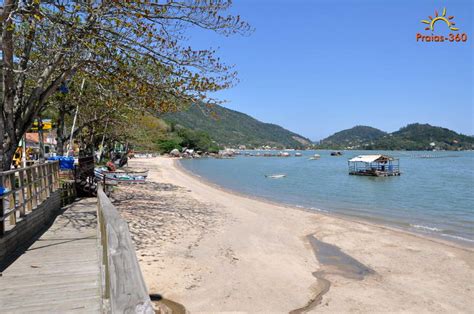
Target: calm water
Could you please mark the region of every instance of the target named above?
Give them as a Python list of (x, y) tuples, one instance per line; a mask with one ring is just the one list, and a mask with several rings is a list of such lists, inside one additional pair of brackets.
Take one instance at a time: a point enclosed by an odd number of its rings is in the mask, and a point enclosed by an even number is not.
[[(346, 151), (342, 157), (331, 157), (328, 151), (305, 151), (302, 157), (281, 158), (251, 157), (240, 156), (234, 159), (206, 159), (184, 160), (180, 163), (190, 171), (214, 183), (236, 191), (310, 209), (374, 220), (386, 224), (462, 242), (471, 246), (474, 244), (474, 152), (384, 152), (400, 159), (401, 176), (384, 178), (353, 176), (348, 175), (347, 159), (362, 154), (373, 154), (378, 152)], [(287, 174), (286, 178), (276, 179), (264, 178), (269, 174)], [(321, 155), (320, 160), (307, 160), (314, 152)], [(430, 155), (440, 158), (418, 158), (423, 155)]]

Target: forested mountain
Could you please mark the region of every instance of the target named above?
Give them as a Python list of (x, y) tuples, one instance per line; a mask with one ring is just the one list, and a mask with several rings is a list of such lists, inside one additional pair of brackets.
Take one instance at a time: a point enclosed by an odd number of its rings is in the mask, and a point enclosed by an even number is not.
[(355, 126), (355, 127), (348, 129), (340, 131), (332, 135), (321, 141), (321, 146), (328, 147), (328, 148), (335, 147), (340, 148), (354, 147), (358, 147), (367, 143), (370, 143), (382, 137), (387, 134), (387, 133), (375, 128), (367, 126)]
[(434, 149), (445, 150), (459, 150), (474, 149), (474, 137), (463, 135), (449, 129), (425, 124), (414, 123), (408, 125), (393, 133), (388, 133), (369, 127), (359, 126), (339, 132), (321, 141), (320, 148), (343, 149), (362, 149), (385, 150), (430, 150)]
[(162, 118), (174, 127), (180, 126), (197, 131), (205, 131), (218, 145), (232, 147), (243, 145), (252, 148), (267, 146), (282, 148), (302, 148), (312, 143), (310, 140), (298, 134), (292, 132), (274, 124), (266, 123), (261, 122), (246, 114), (216, 105), (211, 106), (201, 105), (193, 105), (188, 110), (164, 115)]
[(368, 148), (377, 149), (388, 149), (423, 150), (438, 149), (447, 150), (470, 149), (474, 149), (474, 138), (469, 136), (463, 135), (449, 129), (425, 124), (414, 123), (406, 126), (395, 132), (391, 133), (389, 137), (378, 140), (373, 145), (369, 145)]

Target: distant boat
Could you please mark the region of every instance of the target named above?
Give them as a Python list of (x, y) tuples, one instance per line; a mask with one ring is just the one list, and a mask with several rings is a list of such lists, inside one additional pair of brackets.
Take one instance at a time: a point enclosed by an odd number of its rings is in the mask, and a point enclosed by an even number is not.
[(308, 159), (310, 160), (316, 160), (320, 159), (320, 155), (319, 154), (315, 154)]
[(295, 157), (301, 157), (302, 155), (302, 153), (297, 152), (299, 153), (295, 153)]
[(329, 155), (334, 156), (339, 156), (343, 155), (342, 152), (338, 151), (334, 152), (330, 152), (332, 153)]
[(275, 174), (273, 175), (265, 175), (265, 177), (275, 179), (283, 178), (286, 177), (286, 174)]
[(96, 167), (94, 170), (94, 174), (97, 179), (102, 181), (104, 178), (108, 181), (110, 180), (115, 181), (121, 183), (121, 182), (144, 183), (148, 175), (148, 170), (144, 169), (131, 169), (125, 168), (119, 169), (115, 171), (110, 171), (105, 167)]

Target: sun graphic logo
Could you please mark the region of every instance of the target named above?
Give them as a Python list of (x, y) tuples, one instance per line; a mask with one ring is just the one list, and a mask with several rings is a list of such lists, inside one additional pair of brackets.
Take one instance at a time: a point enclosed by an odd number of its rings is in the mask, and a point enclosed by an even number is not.
[[(444, 7), (440, 16), (437, 10), (434, 11), (434, 19), (432, 16), (428, 16), (430, 20), (421, 20), (421, 23), (428, 25), (425, 30), (433, 32), (435, 31), (435, 24), (438, 25), (438, 22), (442, 22), (447, 25), (448, 29), (454, 32), (460, 31), (458, 30), (460, 29), (454, 26), (457, 25), (453, 22), (454, 16), (447, 16), (447, 11)], [(450, 33), (446, 36), (442, 35), (433, 35), (435, 34), (428, 35), (424, 35), (420, 33), (416, 33), (416, 41), (419, 42), (466, 42), (468, 38), (466, 33), (458, 34), (460, 33)]]
[(454, 16), (452, 16), (446, 17), (446, 8), (444, 8), (440, 17), (437, 12), (439, 11), (435, 10), (435, 18), (431, 17), (433, 16), (429, 16), (430, 21), (426, 20), (422, 20), (421, 22), (425, 24), (426, 24), (430, 25), (424, 29), (434, 31), (434, 27), (435, 23), (440, 21), (445, 22), (449, 29), (453, 31), (457, 31), (460, 29), (453, 26), (456, 24), (450, 20), (454, 20)]

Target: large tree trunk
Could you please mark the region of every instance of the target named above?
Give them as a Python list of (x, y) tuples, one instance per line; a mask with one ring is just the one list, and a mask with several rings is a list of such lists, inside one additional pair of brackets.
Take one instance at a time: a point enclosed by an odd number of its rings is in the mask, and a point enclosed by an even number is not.
[(2, 142), (0, 149), (0, 158), (2, 170), (9, 170), (11, 166), (12, 158), (18, 142), (16, 139), (13, 121), (14, 121), (14, 100), (15, 96), (14, 75), (14, 54), (12, 20), (10, 17), (11, 12), (16, 9), (16, 1), (10, 0), (4, 0), (3, 13), (1, 17), (2, 27), (1, 39), (3, 80), (2, 85), (3, 98), (1, 106), (0, 135)]
[(67, 113), (66, 106), (62, 101), (61, 103), (58, 111), (57, 132), (57, 137), (56, 139), (57, 143), (56, 154), (60, 156), (64, 156), (64, 147), (67, 140), (67, 137), (65, 125), (65, 118)]

